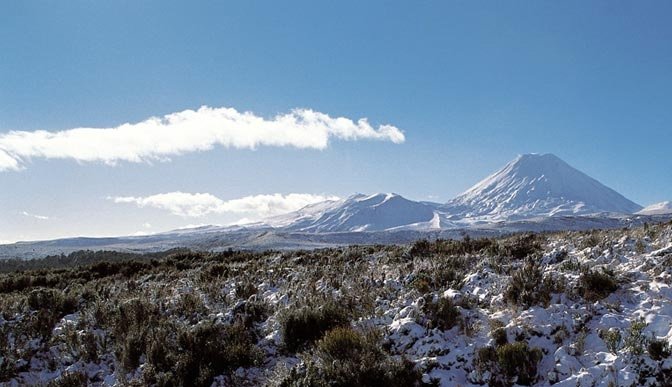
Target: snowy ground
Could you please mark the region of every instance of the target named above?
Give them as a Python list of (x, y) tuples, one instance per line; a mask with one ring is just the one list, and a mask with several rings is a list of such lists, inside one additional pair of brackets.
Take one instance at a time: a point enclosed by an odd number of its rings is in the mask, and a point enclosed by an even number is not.
[[(498, 328), (508, 343), (523, 342), (543, 355), (536, 365), (535, 385), (580, 386), (660, 386), (672, 381), (672, 358), (667, 350), (672, 340), (672, 224), (627, 230), (555, 233), (534, 237), (540, 248), (527, 257), (505, 256), (506, 249), (468, 252), (454, 255), (409, 246), (355, 247), (305, 252), (261, 253), (230, 261), (203, 260), (164, 274), (159, 266), (134, 273), (97, 279), (63, 289), (65, 293), (79, 296), (77, 309), (59, 318), (49, 336), (32, 335), (17, 328), (40, 312), (27, 307), (25, 298), (34, 288), (3, 294), (3, 312), (0, 316), (0, 385), (14, 386), (58, 381), (64, 374), (83, 373), (92, 385), (119, 385), (135, 381), (140, 384), (151, 362), (144, 352), (135, 371), (123, 372), (114, 343), (120, 341), (106, 325), (90, 316), (107, 302), (109, 308), (138, 296), (157, 304), (179, 327), (193, 327), (208, 321), (226, 324), (237, 319), (237, 310), (252, 302), (266, 305), (269, 312), (253, 325), (263, 357), (256, 367), (240, 367), (213, 379), (219, 385), (278, 385), (291, 368), (300, 369), (315, 353), (308, 347), (296, 354), (283, 349), (282, 316), (301, 306), (312, 305), (319, 308), (319, 300), (334, 300), (350, 311), (351, 325), (357, 329), (378, 329), (391, 357), (405, 357), (414, 362), (426, 385), (455, 386), (483, 385), (498, 380), (496, 367), (485, 371), (477, 366), (478, 353), (484, 348), (501, 346), (493, 336)], [(530, 260), (534, 260), (550, 285), (547, 298), (529, 305), (513, 302), (506, 296), (514, 276)], [(581, 278), (587, 271), (602, 272), (605, 267), (617, 282), (615, 291), (596, 296), (586, 292)], [(460, 314), (452, 328), (442, 329), (433, 321), (427, 306), (443, 298), (450, 299)], [(96, 358), (84, 356), (83, 337), (93, 337)], [(650, 353), (650, 342), (658, 340), (665, 345), (662, 357)], [(194, 300), (184, 295), (196, 296), (196, 313), (185, 315), (185, 300)], [(521, 239), (512, 238), (495, 241), (494, 246), (509, 246)], [(224, 273), (210, 278), (204, 276), (219, 267)], [(504, 385), (516, 383), (515, 377), (505, 379)]]

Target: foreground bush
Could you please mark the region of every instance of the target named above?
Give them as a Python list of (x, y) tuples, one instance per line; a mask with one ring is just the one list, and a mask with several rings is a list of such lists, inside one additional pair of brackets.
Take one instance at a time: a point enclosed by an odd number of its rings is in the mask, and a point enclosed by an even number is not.
[(618, 289), (618, 283), (613, 272), (605, 269), (601, 271), (589, 270), (582, 273), (579, 279), (579, 291), (586, 300), (591, 301), (596, 301), (606, 297)]
[(180, 353), (177, 357), (175, 374), (177, 385), (191, 385), (210, 386), (214, 377), (227, 371), (231, 371), (241, 367), (248, 367), (259, 363), (262, 358), (262, 353), (254, 344), (254, 336), (241, 325), (225, 325), (203, 324), (190, 331), (182, 332), (178, 339)]
[(333, 328), (346, 325), (349, 321), (347, 313), (333, 302), (330, 302), (318, 308), (308, 307), (303, 307), (289, 311), (281, 318), (281, 333), (284, 346), (289, 352), (294, 352), (314, 342), (322, 337), (325, 332)]
[(550, 279), (544, 276), (540, 266), (535, 261), (529, 260), (523, 267), (513, 273), (507, 286), (504, 293), (504, 298), (509, 304), (521, 306), (526, 309), (534, 305), (545, 305), (549, 302), (552, 289), (552, 285)]
[(286, 378), (280, 381), (279, 386), (286, 387), (330, 386), (337, 387), (355, 386), (368, 387), (395, 387), (420, 386), (421, 374), (414, 369), (414, 365), (411, 361), (393, 359), (382, 350), (379, 343), (379, 336), (374, 333), (363, 334), (348, 327), (340, 327), (327, 332), (323, 338), (317, 343), (315, 355), (302, 370), (294, 368)]
[(459, 308), (453, 304), (452, 300), (447, 298), (440, 298), (435, 302), (429, 301), (425, 303), (423, 309), (427, 317), (429, 328), (433, 328), (437, 327), (442, 330), (449, 330), (461, 322), (462, 318)]
[(510, 386), (514, 384), (523, 385), (531, 385), (537, 380), (537, 367), (542, 358), (542, 352), (538, 348), (530, 349), (527, 343), (523, 342), (513, 342), (515, 343), (504, 344), (497, 348), (491, 347), (482, 348), (477, 352), (475, 360), (475, 367), (478, 372), (482, 374), (489, 373), (489, 380), (487, 381), (490, 386)]

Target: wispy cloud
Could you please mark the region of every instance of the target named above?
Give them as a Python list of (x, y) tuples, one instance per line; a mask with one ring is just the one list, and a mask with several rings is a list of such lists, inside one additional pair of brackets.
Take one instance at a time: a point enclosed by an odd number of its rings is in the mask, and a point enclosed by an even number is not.
[(49, 217), (47, 216), (42, 215), (32, 214), (26, 211), (22, 211), (21, 214), (27, 217), (29, 217), (40, 220), (49, 220)]
[(339, 197), (331, 196), (291, 193), (286, 195), (278, 194), (256, 195), (226, 201), (208, 193), (187, 193), (179, 192), (164, 193), (143, 197), (111, 197), (107, 198), (117, 203), (127, 203), (134, 204), (139, 207), (150, 207), (168, 211), (172, 214), (185, 217), (201, 217), (206, 215), (231, 213), (236, 214), (244, 214), (251, 218), (257, 218), (277, 215), (297, 210), (307, 205), (328, 200), (337, 200)]
[(160, 117), (153, 117), (137, 123), (126, 123), (116, 127), (104, 128), (77, 128), (55, 132), (43, 131), (13, 131), (0, 135), (0, 170), (18, 170), (24, 168), (27, 161), (34, 158), (57, 159), (71, 159), (80, 162), (100, 162), (113, 165), (122, 161), (133, 162), (166, 161), (169, 157), (192, 152), (212, 150), (217, 145), (228, 148), (250, 149), (265, 146), (325, 149), (331, 138), (350, 141), (370, 139), (401, 143), (405, 141), (404, 133), (392, 125), (381, 125), (375, 128), (364, 118), (356, 121), (342, 117), (334, 117), (308, 109), (299, 109), (267, 119), (250, 112), (240, 112), (232, 108), (213, 108), (204, 106), (196, 110), (187, 110)]

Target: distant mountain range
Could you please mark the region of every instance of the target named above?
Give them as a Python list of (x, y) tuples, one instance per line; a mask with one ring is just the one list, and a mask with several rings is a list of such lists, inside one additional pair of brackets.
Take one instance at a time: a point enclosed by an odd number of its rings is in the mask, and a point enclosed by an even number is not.
[(553, 154), (527, 154), (519, 156), (457, 197), (444, 204), (409, 200), (395, 193), (355, 194), (345, 199), (328, 201), (307, 206), (297, 211), (246, 225), (225, 227), (209, 226), (138, 237), (102, 238), (76, 238), (38, 242), (21, 242), (9, 245), (0, 245), (0, 258), (14, 257), (29, 258), (58, 253), (65, 253), (81, 249), (139, 251), (155, 251), (175, 247), (186, 247), (210, 250), (229, 248), (306, 248), (359, 243), (389, 243), (406, 242), (423, 237), (459, 237), (465, 233), (476, 235), (489, 235), (520, 231), (560, 230), (621, 227), (672, 218), (672, 204), (666, 201), (644, 208), (571, 166)]

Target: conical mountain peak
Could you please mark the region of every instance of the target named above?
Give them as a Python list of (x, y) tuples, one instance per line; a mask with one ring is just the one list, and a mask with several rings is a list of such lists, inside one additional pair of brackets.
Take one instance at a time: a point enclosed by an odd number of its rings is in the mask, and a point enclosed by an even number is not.
[(484, 179), (447, 204), (448, 209), (454, 217), (524, 218), (533, 216), (578, 215), (607, 212), (630, 213), (638, 211), (641, 207), (587, 175), (571, 166), (553, 154), (525, 154), (517, 157), (498, 171)]

